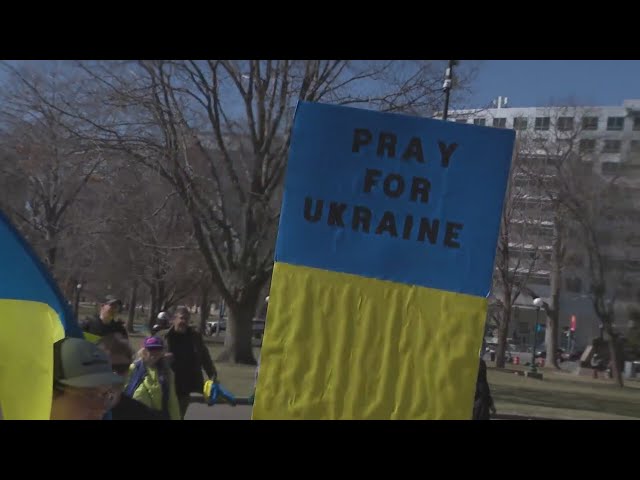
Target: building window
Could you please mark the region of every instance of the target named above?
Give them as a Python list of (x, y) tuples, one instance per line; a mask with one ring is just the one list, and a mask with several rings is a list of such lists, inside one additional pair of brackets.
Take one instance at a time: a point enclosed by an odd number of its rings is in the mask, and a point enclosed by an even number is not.
[(550, 284), (550, 279), (548, 276), (538, 275), (532, 275), (529, 279), (528, 283), (532, 285), (549, 286)]
[(530, 327), (528, 322), (519, 322), (518, 325), (518, 334), (523, 335), (528, 335), (530, 331)]
[(465, 124), (467, 123), (467, 119), (456, 119), (455, 122), (458, 123)]
[(632, 140), (630, 143), (630, 152), (633, 153), (640, 153), (640, 141), (638, 140)]
[(554, 227), (552, 224), (551, 226), (545, 225), (540, 225), (539, 230), (539, 234), (548, 238), (552, 238), (554, 234)]
[(581, 139), (579, 145), (579, 149), (580, 153), (586, 154), (595, 152), (596, 143), (596, 139)]
[(484, 118), (477, 118), (473, 120), (474, 125), (485, 126), (486, 126), (486, 119)]
[(528, 186), (530, 182), (528, 178), (526, 177), (517, 177), (512, 179), (512, 182), (515, 187), (523, 188)]
[(566, 290), (572, 293), (581, 293), (582, 289), (582, 280), (579, 278), (567, 278), (566, 281)]
[(633, 119), (633, 130), (636, 131), (640, 130), (640, 115), (636, 115)]
[(569, 131), (573, 130), (574, 126), (574, 118), (572, 117), (559, 117), (557, 123), (557, 129), (560, 131)]
[(506, 118), (494, 118), (493, 121), (493, 127), (504, 128), (506, 127)]
[(598, 117), (590, 116), (586, 116), (582, 118), (582, 126), (583, 130), (597, 130), (598, 128)]
[(525, 117), (516, 117), (513, 122), (513, 126), (515, 130), (526, 130), (527, 128), (528, 123), (528, 119)]
[(597, 234), (598, 242), (604, 246), (607, 246), (611, 245), (614, 239), (613, 233), (609, 230), (601, 230), (597, 232)]
[(632, 301), (634, 300), (636, 295), (635, 292), (631, 289), (627, 287), (623, 288), (621, 288), (617, 289), (617, 295), (616, 293), (617, 299), (618, 299), (622, 301)]
[(564, 152), (570, 151), (573, 144), (573, 143), (572, 139), (558, 139), (557, 142), (560, 151), (564, 153)]
[(612, 131), (619, 131), (623, 130), (624, 122), (624, 117), (608, 117), (607, 122), (607, 130)]
[(601, 165), (602, 174), (611, 175), (619, 173), (620, 165), (618, 162), (602, 162)]
[(578, 267), (583, 267), (584, 263), (584, 261), (583, 257), (579, 254), (575, 253), (576, 254), (572, 254), (567, 257), (567, 265), (570, 266), (580, 268)]
[(603, 153), (620, 153), (621, 147), (621, 141), (619, 140), (605, 140), (604, 143), (603, 149)]
[(535, 130), (549, 130), (550, 126), (550, 117), (536, 117), (535, 122)]

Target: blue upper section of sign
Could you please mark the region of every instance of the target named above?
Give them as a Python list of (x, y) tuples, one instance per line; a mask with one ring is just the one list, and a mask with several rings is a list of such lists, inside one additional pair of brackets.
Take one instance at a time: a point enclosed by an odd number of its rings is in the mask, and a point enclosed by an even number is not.
[(299, 103), (295, 117), (276, 252), (276, 261), (485, 297), (490, 290), (501, 213), (509, 172), (515, 133), (510, 130), (484, 127), (314, 103)]
[[(29, 245), (21, 236), (2, 212), (0, 210), (0, 299), (34, 301), (48, 304), (58, 315), (59, 319), (62, 323), (67, 336), (82, 337), (82, 332), (73, 315), (69, 306), (65, 301), (52, 277), (42, 264)], [(30, 321), (26, 317), (23, 321)]]

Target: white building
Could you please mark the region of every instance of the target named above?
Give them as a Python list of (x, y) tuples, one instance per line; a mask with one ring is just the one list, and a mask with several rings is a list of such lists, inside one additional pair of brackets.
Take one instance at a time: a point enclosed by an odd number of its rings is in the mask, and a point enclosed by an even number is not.
[[(490, 109), (458, 110), (449, 112), (449, 121), (501, 128), (512, 128), (518, 132), (517, 139), (530, 138), (528, 155), (535, 158), (537, 145), (549, 156), (549, 144), (560, 151), (570, 146), (580, 154), (586, 165), (605, 177), (617, 176), (626, 187), (629, 214), (640, 224), (640, 100), (625, 100), (621, 106), (529, 107), (508, 108), (507, 99), (500, 97)], [(523, 259), (537, 248), (537, 254), (542, 260), (529, 278), (528, 284), (545, 300), (550, 300), (550, 272), (544, 263), (549, 261), (554, 223), (545, 206), (545, 197), (532, 190), (520, 198), (518, 208), (522, 215), (512, 218), (512, 223), (534, 224), (536, 229), (534, 237), (530, 232), (510, 245)], [(583, 347), (600, 334), (599, 325), (588, 292), (590, 283), (585, 270), (586, 259), (577, 252), (564, 270), (561, 299), (560, 332), (569, 327), (572, 315), (576, 317), (575, 348)], [(630, 262), (629, 253), (625, 254), (625, 268), (633, 270), (628, 285), (621, 286), (616, 309), (616, 330), (624, 332), (628, 325), (628, 306), (640, 303), (640, 237)], [(529, 296), (521, 295), (516, 304), (509, 333), (522, 344), (531, 345), (533, 337), (533, 325), (536, 320), (536, 311)], [(620, 254), (613, 245), (605, 252), (611, 265), (615, 265)], [(526, 189), (526, 178), (513, 177), (513, 184)], [(544, 313), (540, 312), (539, 321), (544, 322)], [(566, 340), (561, 338), (560, 345), (566, 347)], [(539, 337), (538, 345), (543, 341)]]

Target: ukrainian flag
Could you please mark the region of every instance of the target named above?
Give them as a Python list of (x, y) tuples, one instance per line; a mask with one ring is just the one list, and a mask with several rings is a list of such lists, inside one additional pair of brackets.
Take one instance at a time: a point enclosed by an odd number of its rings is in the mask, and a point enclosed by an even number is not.
[(41, 263), (28, 244), (11, 224), (4, 214), (0, 211), (0, 405), (4, 419), (20, 419), (33, 420), (50, 418), (53, 378), (53, 343), (66, 336), (82, 337), (82, 333), (69, 307), (46, 268)]
[(514, 139), (513, 131), (303, 102), (296, 113), (277, 243), (266, 327), (253, 413), (253, 419), (470, 419), (495, 252)]

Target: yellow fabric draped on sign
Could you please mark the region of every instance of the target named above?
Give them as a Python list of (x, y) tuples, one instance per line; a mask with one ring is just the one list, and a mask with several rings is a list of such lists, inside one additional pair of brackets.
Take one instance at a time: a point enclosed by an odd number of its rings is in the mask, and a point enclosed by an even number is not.
[(253, 413), (253, 419), (471, 419), (478, 363), (477, 353), (481, 347), (487, 302), (484, 298), (277, 262), (274, 268), (266, 330), (261, 355), (262, 359)]

